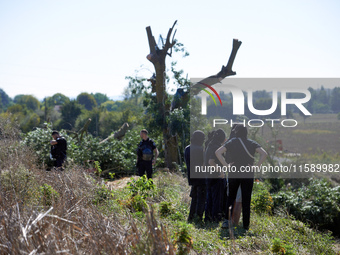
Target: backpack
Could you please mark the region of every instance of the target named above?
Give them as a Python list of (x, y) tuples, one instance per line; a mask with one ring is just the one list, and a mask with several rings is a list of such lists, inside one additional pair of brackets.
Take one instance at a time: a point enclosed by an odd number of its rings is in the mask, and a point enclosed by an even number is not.
[(140, 156), (141, 154), (141, 159), (145, 161), (151, 161), (153, 157), (153, 152), (151, 144), (154, 142), (150, 139), (149, 141), (145, 142), (141, 142), (139, 146)]

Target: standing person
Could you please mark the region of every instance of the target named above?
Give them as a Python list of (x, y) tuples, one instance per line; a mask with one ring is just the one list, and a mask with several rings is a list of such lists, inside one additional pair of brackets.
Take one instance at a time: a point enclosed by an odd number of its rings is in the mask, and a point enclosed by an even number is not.
[[(239, 186), (241, 187), (243, 222), (244, 229), (248, 230), (250, 222), (250, 210), (251, 196), (254, 179), (254, 174), (252, 171), (248, 172), (241, 172), (241, 167), (254, 166), (254, 155), (256, 151), (260, 154), (260, 158), (256, 165), (259, 167), (267, 157), (267, 152), (257, 143), (247, 138), (247, 128), (241, 125), (238, 125), (235, 130), (236, 137), (227, 142), (215, 152), (217, 158), (224, 166), (229, 167), (223, 156), (224, 153), (230, 151), (230, 155), (232, 161), (231, 165), (236, 167), (236, 172), (228, 172), (229, 190), (229, 195), (227, 203), (227, 208), (229, 208), (235, 201)], [(227, 228), (228, 226), (228, 220), (221, 226)], [(226, 218), (229, 219), (229, 213), (227, 212)]]
[(139, 176), (143, 176), (146, 171), (147, 177), (148, 179), (152, 178), (152, 165), (154, 165), (156, 161), (159, 154), (157, 147), (153, 140), (148, 137), (148, 130), (144, 129), (140, 131), (140, 136), (142, 139), (138, 146), (137, 153), (137, 162), (138, 174)]
[[(192, 178), (190, 174), (191, 171), (194, 172), (196, 166), (203, 166), (204, 162), (204, 153), (203, 144), (205, 137), (205, 135), (202, 131), (198, 130), (193, 133), (191, 140), (191, 143), (185, 149), (184, 157), (187, 167), (188, 181), (191, 188), (190, 197), (192, 198), (190, 208), (189, 216), (187, 221), (192, 221), (197, 216), (201, 222), (202, 220), (205, 207), (206, 195), (206, 186), (204, 178)], [(190, 155), (192, 160), (190, 162)]]
[[(233, 225), (238, 225), (242, 209), (241, 187), (239, 186), (234, 204), (233, 205), (233, 212), (231, 216)], [(229, 188), (228, 177), (227, 179), (227, 183), (226, 190), (224, 198), (223, 203), (224, 216), (226, 217), (226, 214), (230, 212), (229, 211), (227, 207), (227, 200), (229, 196)], [(228, 138), (227, 142), (231, 140), (232, 138), (236, 137), (235, 131), (238, 124), (234, 124), (232, 127), (229, 138)], [(226, 152), (225, 159), (228, 164), (232, 163), (231, 155), (230, 150)]]
[[(213, 172), (215, 173), (209, 173), (206, 180), (207, 188), (207, 198), (206, 205), (205, 216), (206, 222), (211, 220), (217, 222), (222, 219), (223, 205), (223, 200), (226, 182), (225, 175), (224, 173)], [(212, 166), (216, 168), (216, 165), (222, 165), (216, 157), (215, 152), (225, 141), (226, 136), (224, 131), (221, 129), (215, 130), (215, 132), (210, 143), (209, 143), (205, 153), (204, 162), (205, 160), (205, 166)]]
[(54, 163), (57, 168), (62, 171), (63, 170), (62, 166), (67, 156), (67, 142), (65, 138), (61, 136), (60, 135), (58, 131), (53, 131), (52, 134), (53, 140), (50, 141), (51, 147), (51, 153), (52, 157), (56, 159), (55, 163)]

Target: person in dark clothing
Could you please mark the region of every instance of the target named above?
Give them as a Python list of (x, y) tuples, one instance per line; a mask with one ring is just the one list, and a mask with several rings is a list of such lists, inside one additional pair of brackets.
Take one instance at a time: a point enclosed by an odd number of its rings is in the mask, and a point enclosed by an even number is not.
[(189, 215), (188, 217), (188, 221), (192, 221), (197, 216), (202, 222), (205, 207), (206, 195), (206, 184), (204, 178), (192, 178), (190, 172), (195, 170), (195, 166), (203, 166), (204, 162), (204, 155), (203, 144), (205, 137), (205, 135), (202, 131), (198, 130), (193, 133), (191, 140), (191, 144), (185, 148), (184, 156), (185, 162), (187, 166), (188, 182), (191, 187), (190, 197), (192, 198), (191, 202)]
[(63, 170), (62, 166), (67, 156), (67, 142), (65, 138), (61, 136), (60, 135), (58, 131), (53, 131), (52, 134), (53, 140), (50, 141), (51, 147), (51, 152), (52, 158), (56, 159), (55, 163), (54, 163), (56, 168), (59, 170)]
[[(223, 200), (226, 183), (225, 175), (223, 172), (221, 173), (216, 172), (212, 174), (209, 173), (206, 180), (207, 188), (207, 197), (205, 213), (205, 221), (213, 221), (217, 222), (222, 219), (223, 207)], [(221, 166), (221, 164), (216, 157), (215, 152), (221, 145), (225, 140), (226, 136), (224, 131), (221, 129), (215, 130), (215, 132), (210, 143), (209, 143), (207, 148), (205, 152), (205, 156), (204, 158), (205, 162), (205, 166), (212, 166), (216, 167), (217, 164)]]
[(159, 153), (157, 148), (156, 145), (153, 140), (148, 137), (148, 130), (144, 129), (140, 131), (140, 136), (142, 139), (138, 146), (137, 151), (137, 163), (136, 165), (138, 169), (138, 174), (139, 176), (143, 176), (146, 171), (147, 177), (148, 179), (152, 178), (152, 165), (154, 165), (157, 159)]
[(208, 133), (208, 137), (205, 143), (205, 150), (206, 150), (213, 137), (213, 136), (216, 131), (214, 130)]
[[(237, 193), (237, 197), (234, 203), (233, 208), (233, 212), (232, 216), (233, 224), (238, 224), (242, 208), (241, 201), (242, 201), (241, 196), (241, 189), (239, 188)], [(226, 217), (226, 214), (229, 213), (227, 207), (227, 200), (229, 196), (229, 186), (228, 179), (227, 177), (227, 182), (226, 189), (224, 193), (223, 206), (223, 216)], [(228, 140), (226, 142), (230, 141), (232, 138), (236, 137), (235, 131), (238, 124), (233, 124)], [(228, 164), (232, 163), (231, 154), (229, 149), (225, 154), (225, 159)]]
[[(238, 125), (235, 130), (236, 137), (228, 141), (219, 148), (215, 153), (217, 158), (224, 166), (228, 167), (229, 164), (224, 160), (223, 154), (230, 151), (231, 161), (230, 165), (235, 166), (237, 171), (228, 173), (229, 189), (229, 195), (227, 203), (227, 209), (234, 204), (239, 186), (241, 186), (242, 203), (243, 221), (243, 226), (245, 230), (249, 229), (250, 219), (250, 210), (251, 196), (254, 179), (254, 172), (241, 172), (242, 167), (253, 166), (254, 162), (254, 155), (256, 151), (260, 154), (260, 158), (256, 165), (259, 167), (264, 161), (266, 159), (267, 155), (266, 151), (257, 143), (247, 138), (247, 128), (242, 125)], [(222, 227), (228, 227), (228, 221), (223, 223)], [(226, 215), (227, 221), (229, 218), (228, 212)]]

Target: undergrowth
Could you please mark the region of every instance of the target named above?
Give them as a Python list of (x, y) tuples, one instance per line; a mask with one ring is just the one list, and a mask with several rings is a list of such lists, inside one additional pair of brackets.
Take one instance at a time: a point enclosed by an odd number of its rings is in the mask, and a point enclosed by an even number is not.
[(124, 188), (110, 189), (101, 178), (94, 174), (90, 174), (80, 166), (70, 163), (63, 172), (42, 170), (34, 164), (34, 158), (29, 147), (19, 144), (20, 136), (15, 125), (1, 119), (0, 129), (0, 254), (239, 254), (337, 254), (333, 249), (333, 238), (329, 232), (321, 232), (291, 216), (284, 210), (271, 214), (273, 204), (266, 185), (254, 188), (250, 229), (246, 232), (241, 226), (234, 226), (229, 230), (221, 228), (221, 223), (205, 223), (199, 222), (187, 223), (188, 212), (190, 203), (190, 189), (185, 178), (180, 173), (156, 172), (153, 181), (142, 178), (137, 178)]

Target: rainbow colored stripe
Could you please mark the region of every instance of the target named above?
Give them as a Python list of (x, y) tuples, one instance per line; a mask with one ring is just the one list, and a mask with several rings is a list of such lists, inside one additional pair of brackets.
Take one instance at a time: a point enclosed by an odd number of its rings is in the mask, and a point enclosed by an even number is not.
[[(199, 83), (205, 86), (211, 90), (212, 90), (219, 100), (219, 101), (222, 107), (222, 102), (220, 97), (216, 90), (214, 88), (207, 84), (200, 82)], [(212, 94), (213, 93), (210, 93), (207, 89), (203, 88), (202, 90), (206, 92), (213, 100), (216, 106), (217, 106), (216, 100), (215, 99)]]

